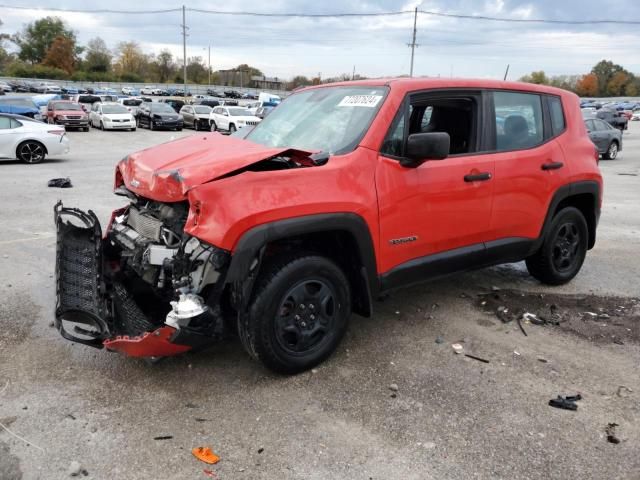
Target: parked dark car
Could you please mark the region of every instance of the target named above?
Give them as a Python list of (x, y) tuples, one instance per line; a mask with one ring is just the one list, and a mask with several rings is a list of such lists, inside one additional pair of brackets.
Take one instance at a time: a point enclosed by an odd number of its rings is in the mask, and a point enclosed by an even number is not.
[(244, 93), (241, 98), (244, 99), (256, 100), (258, 99), (258, 95), (254, 93), (248, 92), (246, 93)]
[(164, 102), (142, 103), (138, 109), (137, 122), (137, 126), (141, 128), (146, 127), (151, 130), (160, 129), (174, 129), (181, 132), (183, 125), (183, 120), (181, 116), (176, 113), (167, 100)]
[(207, 89), (207, 94), (215, 97), (219, 97), (221, 98), (225, 96), (224, 92), (219, 91), (211, 88)]
[(211, 99), (200, 99), (195, 101), (193, 104), (196, 105), (203, 105), (208, 106), (212, 108), (220, 105), (220, 101)]
[(182, 100), (176, 99), (161, 99), (160, 98), (159, 103), (163, 103), (167, 104), (172, 107), (175, 111), (177, 114), (185, 104), (186, 103)]
[(224, 92), (224, 96), (227, 98), (230, 98), (239, 99), (243, 96), (238, 91), (234, 90), (228, 90)]
[(616, 158), (618, 154), (622, 149), (622, 132), (608, 123), (595, 117), (594, 119), (587, 119), (585, 122), (586, 127), (590, 138), (596, 147), (599, 153), (603, 158), (612, 160)]
[(606, 122), (612, 126), (622, 131), (628, 129), (628, 119), (624, 115), (617, 111), (602, 109), (597, 112), (595, 117)]

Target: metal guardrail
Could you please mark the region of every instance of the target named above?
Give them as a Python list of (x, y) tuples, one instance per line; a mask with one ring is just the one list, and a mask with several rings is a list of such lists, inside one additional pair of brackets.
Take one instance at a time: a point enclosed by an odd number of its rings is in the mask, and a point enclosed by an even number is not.
[[(184, 89), (184, 83), (144, 83), (122, 82), (99, 82), (60, 80), (34, 78), (12, 77), (0, 77), (0, 80), (7, 81), (19, 81), (39, 83), (41, 82), (53, 84), (61, 87), (66, 86), (70, 86), (86, 88), (97, 88), (101, 87), (114, 89), (120, 94), (123, 87), (132, 87), (138, 90), (146, 86), (150, 86), (165, 89)], [(207, 95), (207, 89), (213, 89), (218, 91), (233, 90), (243, 93), (253, 93), (257, 94), (263, 92), (275, 94), (283, 98), (287, 96), (290, 92), (284, 90), (280, 90), (226, 86), (220, 85), (211, 85), (191, 84), (187, 83), (187, 90), (193, 95), (200, 94)]]

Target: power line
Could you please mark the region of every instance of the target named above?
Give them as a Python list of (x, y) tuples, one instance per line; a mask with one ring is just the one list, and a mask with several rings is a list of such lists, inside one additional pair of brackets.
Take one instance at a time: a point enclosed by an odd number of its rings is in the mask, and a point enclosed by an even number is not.
[[(604, 24), (617, 25), (640, 25), (640, 20), (628, 20), (608, 19), (590, 20), (536, 19), (501, 17), (461, 14), (423, 10), (418, 10), (418, 13), (431, 16), (468, 20), (519, 23), (530, 23), (576, 25), (600, 25)], [(194, 8), (186, 8), (187, 11), (206, 14), (219, 15), (265, 17), (281, 17), (308, 18), (385, 17), (412, 14), (415, 10), (410, 10), (383, 12), (353, 12), (320, 14), (288, 12), (278, 13), (215, 10)], [(182, 8), (155, 10), (144, 10), (80, 9), (68, 9), (52, 7), (32, 7), (0, 4), (0, 8), (19, 10), (38, 10), (73, 13), (81, 13), (132, 14), (159, 14), (177, 12), (181, 12)]]

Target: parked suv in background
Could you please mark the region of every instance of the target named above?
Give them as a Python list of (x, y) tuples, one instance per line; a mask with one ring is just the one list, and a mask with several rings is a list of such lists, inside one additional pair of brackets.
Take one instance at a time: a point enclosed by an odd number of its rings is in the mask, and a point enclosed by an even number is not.
[(245, 351), (275, 371), (293, 373), (313, 367), (333, 353), (344, 334), (352, 312), (371, 317), (375, 298), (391, 289), (461, 271), (524, 260), (531, 275), (550, 286), (568, 282), (579, 272), (588, 250), (594, 246), (602, 199), (602, 183), (596, 151), (587, 134), (577, 96), (567, 91), (538, 85), (488, 80), (401, 79), (348, 82), (311, 87), (294, 92), (243, 138), (213, 134), (194, 135), (130, 154), (115, 167), (115, 192), (130, 201), (113, 213), (104, 233), (94, 214), (57, 205), (57, 290), (56, 324), (65, 338), (133, 356), (159, 357), (181, 353), (224, 337), (226, 330), (237, 331)]
[(621, 131), (628, 129), (628, 118), (619, 112), (614, 110), (601, 109), (596, 112), (595, 117), (608, 123), (615, 128), (619, 129)]
[(84, 110), (80, 104), (76, 102), (65, 100), (51, 100), (47, 106), (47, 119), (48, 123), (53, 124), (63, 125), (66, 127), (71, 127), (81, 129), (85, 131), (89, 131), (89, 116)]
[(212, 109), (210, 116), (210, 127), (211, 131), (223, 130), (232, 133), (241, 128), (248, 126), (256, 126), (261, 120), (261, 119), (252, 114), (249, 110), (243, 107), (235, 107), (219, 106)]

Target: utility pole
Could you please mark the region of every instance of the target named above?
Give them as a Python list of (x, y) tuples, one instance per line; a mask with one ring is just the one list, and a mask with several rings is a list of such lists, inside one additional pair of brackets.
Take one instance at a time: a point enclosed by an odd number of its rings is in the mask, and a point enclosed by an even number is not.
[(413, 43), (407, 44), (411, 49), (411, 54), (410, 73), (410, 77), (413, 77), (414, 63), (414, 58), (415, 48), (420, 45), (416, 43), (417, 24), (417, 20), (418, 8), (416, 7), (414, 11), (414, 22), (412, 42)]
[(208, 83), (209, 89), (211, 86), (211, 45), (209, 45), (208, 48)]
[(355, 64), (353, 67), (352, 78), (352, 80), (355, 80)]
[(183, 4), (182, 11), (182, 22), (183, 46), (183, 80), (184, 88), (183, 95), (186, 102), (187, 90), (187, 68), (186, 45), (186, 39), (187, 35), (186, 30), (187, 30), (186, 21), (186, 8)]
[(503, 80), (506, 81), (507, 79), (508, 74), (510, 65), (508, 64), (505, 72)]

